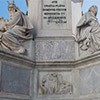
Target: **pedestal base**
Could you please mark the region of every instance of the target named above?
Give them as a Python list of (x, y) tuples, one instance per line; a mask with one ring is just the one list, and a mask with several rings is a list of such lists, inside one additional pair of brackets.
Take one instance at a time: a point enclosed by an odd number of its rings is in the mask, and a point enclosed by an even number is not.
[(34, 61), (30, 59), (25, 56), (20, 55), (6, 51), (2, 50), (0, 50), (0, 100), (100, 100), (100, 85), (99, 87), (100, 81), (100, 53), (89, 56), (78, 60), (72, 61), (56, 61), (54, 62), (50, 61), (46, 62), (42, 61)]

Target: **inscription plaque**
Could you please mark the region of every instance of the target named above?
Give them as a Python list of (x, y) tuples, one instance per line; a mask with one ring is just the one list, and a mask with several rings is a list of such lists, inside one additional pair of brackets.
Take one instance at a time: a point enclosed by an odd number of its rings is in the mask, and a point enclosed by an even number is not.
[(66, 0), (43, 0), (43, 11), (42, 15), (43, 13), (42, 17), (43, 15), (42, 19), (43, 25), (43, 29), (66, 29), (67, 27), (67, 11), (66, 4)]

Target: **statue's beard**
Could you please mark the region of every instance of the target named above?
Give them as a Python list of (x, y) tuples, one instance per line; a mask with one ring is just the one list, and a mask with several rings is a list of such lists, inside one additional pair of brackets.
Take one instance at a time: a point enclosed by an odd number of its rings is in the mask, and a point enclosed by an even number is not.
[(9, 12), (10, 19), (11, 21), (14, 16), (15, 14), (15, 12), (16, 11), (12, 10), (10, 11)]

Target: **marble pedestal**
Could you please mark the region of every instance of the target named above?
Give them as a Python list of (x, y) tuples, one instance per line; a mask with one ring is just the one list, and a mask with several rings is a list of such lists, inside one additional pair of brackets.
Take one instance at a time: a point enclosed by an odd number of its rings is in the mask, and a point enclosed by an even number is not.
[(100, 85), (99, 87), (100, 81), (100, 54), (99, 52), (95, 54), (84, 58), (72, 60), (60, 61), (53, 61), (55, 62), (49, 61), (46, 62), (42, 61), (34, 61), (28, 57), (9, 52), (4, 50), (0, 50), (0, 100), (100, 100)]
[[(100, 81), (100, 52), (95, 53), (90, 56), (79, 57), (79, 54), (78, 47), (72, 35), (74, 34), (76, 24), (79, 19), (80, 19), (81, 15), (81, 5), (80, 0), (30, 0), (29, 3), (29, 16), (34, 26), (35, 32), (36, 30), (37, 35), (34, 41), (29, 41), (25, 44), (25, 48), (27, 48), (28, 52), (27, 52), (29, 56), (27, 57), (22, 55), (16, 54), (12, 52), (0, 49), (0, 100), (100, 100), (100, 85), (99, 87)], [(63, 8), (64, 11), (59, 11), (60, 19), (58, 18), (56, 21), (57, 15), (56, 17), (53, 13), (52, 19), (54, 18), (54, 20), (48, 20), (50, 16), (46, 15), (48, 8), (48, 4), (51, 5), (55, 6), (55, 8), (54, 12), (55, 14), (58, 6), (60, 10)], [(48, 9), (51, 11), (52, 7)], [(63, 16), (63, 20), (61, 20), (62, 18)]]
[(29, 100), (30, 98), (30, 94), (31, 96), (32, 91), (31, 89), (33, 85), (32, 84), (33, 80), (34, 64), (33, 59), (25, 56), (13, 53), (13, 52), (0, 49), (0, 100), (22, 100), (20, 99), (25, 100)]

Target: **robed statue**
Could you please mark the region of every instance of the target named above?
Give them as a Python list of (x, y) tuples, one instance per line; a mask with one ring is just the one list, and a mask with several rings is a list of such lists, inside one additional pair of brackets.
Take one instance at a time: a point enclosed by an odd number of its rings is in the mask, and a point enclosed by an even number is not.
[(96, 17), (98, 9), (97, 6), (94, 5), (90, 7), (88, 11), (88, 12), (85, 13), (79, 21), (77, 25), (76, 42), (77, 41), (81, 50), (85, 51), (89, 50), (90, 53), (93, 53), (100, 50), (100, 25), (97, 18)]
[(24, 42), (33, 38), (33, 33), (32, 35), (33, 30), (33, 26), (30, 21), (27, 15), (24, 14), (14, 3), (14, 2), (10, 3), (9, 2), (8, 8), (10, 19), (7, 21), (3, 20), (3, 18), (0, 19), (0, 47), (7, 49), (8, 49), (17, 53), (23, 54), (27, 51), (26, 50), (23, 45), (23, 41)]

